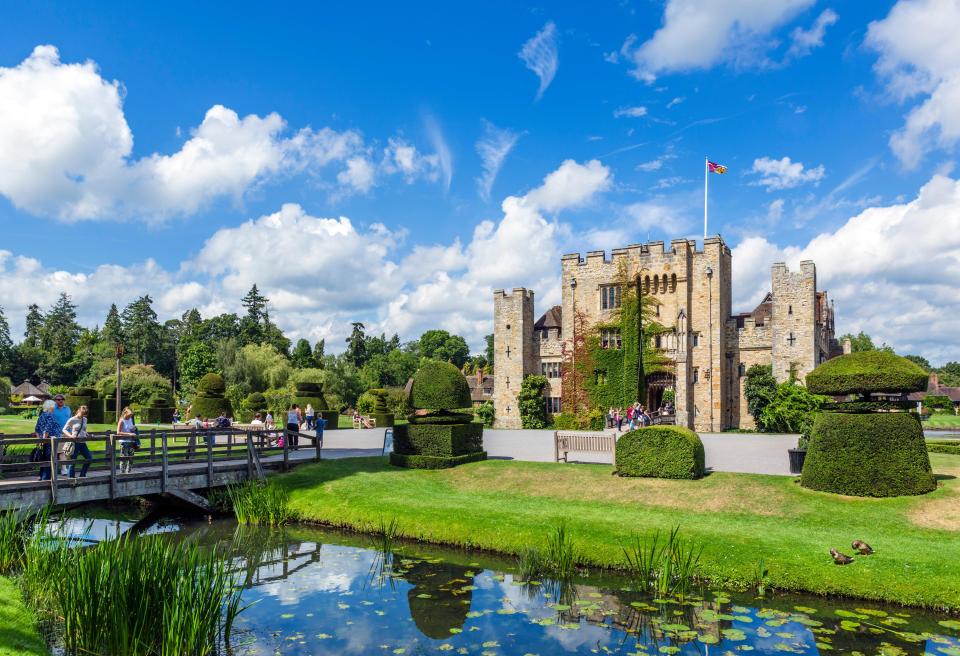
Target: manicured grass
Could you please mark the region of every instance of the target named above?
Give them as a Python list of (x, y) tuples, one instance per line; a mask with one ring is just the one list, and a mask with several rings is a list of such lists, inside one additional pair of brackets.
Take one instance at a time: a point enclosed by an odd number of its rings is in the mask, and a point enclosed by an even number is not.
[[(719, 582), (747, 585), (757, 562), (764, 558), (774, 588), (836, 594), (960, 611), (960, 456), (933, 454), (931, 459), (943, 485), (937, 490), (921, 497), (870, 499), (844, 497), (803, 489), (790, 477), (724, 473), (714, 473), (701, 480), (628, 479), (611, 476), (610, 465), (574, 465), (490, 460), (437, 471), (398, 469), (379, 457), (335, 460), (300, 467), (276, 480), (291, 491), (290, 506), (304, 520), (369, 531), (382, 518), (396, 518), (405, 537), (517, 554), (529, 546), (543, 546), (552, 527), (565, 521), (585, 562), (615, 568), (623, 564), (622, 546), (631, 535), (681, 526), (683, 535), (703, 542), (702, 573)], [(832, 546), (848, 553), (853, 539), (864, 539), (877, 551), (844, 567), (834, 565), (828, 551)]]
[(36, 618), (33, 612), (27, 608), (15, 583), (8, 578), (0, 577), (0, 656), (18, 656), (45, 655), (49, 653), (43, 640), (40, 636), (36, 626)]
[(927, 420), (922, 423), (925, 428), (955, 428), (960, 429), (960, 415), (946, 414), (934, 414)]

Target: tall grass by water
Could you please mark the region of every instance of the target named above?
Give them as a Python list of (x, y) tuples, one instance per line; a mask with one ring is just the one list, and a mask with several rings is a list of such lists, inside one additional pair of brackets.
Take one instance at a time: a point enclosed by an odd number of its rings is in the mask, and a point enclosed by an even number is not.
[(25, 547), (30, 538), (34, 525), (39, 521), (45, 521), (47, 511), (42, 512), (43, 518), (35, 518), (30, 514), (14, 508), (5, 512), (0, 512), (0, 575), (5, 575), (22, 568)]
[(228, 558), (216, 550), (205, 550), (193, 544), (173, 542), (161, 537), (121, 538), (87, 549), (71, 548), (68, 542), (37, 533), (27, 545), (23, 581), (29, 600), (44, 613), (58, 620), (58, 630), (66, 653), (120, 656), (201, 655), (212, 653), (221, 641), (228, 643), (234, 619), (241, 611), (241, 589), (235, 585)]
[(289, 494), (285, 489), (273, 483), (268, 482), (262, 483), (254, 481), (249, 481), (241, 484), (228, 486), (226, 493), (235, 516), (239, 523), (244, 524), (279, 526), (286, 524), (294, 518), (289, 505)]
[(662, 597), (673, 596), (684, 598), (689, 592), (697, 577), (697, 571), (703, 548), (701, 544), (680, 537), (680, 527), (676, 526), (664, 539), (659, 530), (649, 536), (635, 535), (631, 543), (623, 547), (628, 574), (637, 591)]
[(546, 548), (541, 549), (529, 546), (518, 558), (518, 568), (523, 579), (528, 581), (540, 577), (548, 577), (561, 580), (568, 580), (575, 574), (581, 558), (573, 541), (572, 536), (565, 524), (561, 523), (548, 535)]

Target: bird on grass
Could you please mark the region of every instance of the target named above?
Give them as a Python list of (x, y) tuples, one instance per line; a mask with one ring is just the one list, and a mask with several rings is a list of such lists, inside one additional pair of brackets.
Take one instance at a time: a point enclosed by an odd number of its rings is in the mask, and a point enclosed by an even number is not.
[(853, 562), (853, 558), (842, 553), (835, 549), (830, 549), (830, 553), (833, 559), (835, 564), (840, 565), (845, 565), (849, 564)]
[(854, 550), (861, 555), (869, 555), (874, 553), (874, 551), (870, 545), (865, 542), (861, 540), (854, 540), (851, 545), (853, 550)]

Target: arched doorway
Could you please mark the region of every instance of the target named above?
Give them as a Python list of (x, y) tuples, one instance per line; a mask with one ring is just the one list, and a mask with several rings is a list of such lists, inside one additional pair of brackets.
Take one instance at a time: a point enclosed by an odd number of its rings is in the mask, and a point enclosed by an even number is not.
[(659, 409), (663, 403), (663, 396), (665, 391), (669, 389), (675, 389), (675, 374), (668, 372), (659, 372), (650, 374), (646, 378), (646, 386), (647, 390), (645, 407), (651, 412)]

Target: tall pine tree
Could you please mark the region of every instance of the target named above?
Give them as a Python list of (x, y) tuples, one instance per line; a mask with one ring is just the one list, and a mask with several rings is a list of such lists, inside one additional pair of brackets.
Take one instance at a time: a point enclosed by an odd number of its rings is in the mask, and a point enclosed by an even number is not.
[(118, 309), (116, 304), (111, 304), (108, 314), (104, 323), (103, 329), (101, 334), (104, 342), (111, 346), (123, 341), (123, 327)]
[(12, 363), (13, 351), (13, 344), (11, 339), (9, 326), (2, 307), (0, 307), (0, 376), (9, 376), (11, 373), (10, 368)]
[(123, 327), (124, 342), (128, 350), (132, 352), (137, 362), (143, 364), (154, 362), (159, 358), (162, 344), (161, 327), (157, 319), (157, 315), (152, 306), (152, 298), (148, 295), (144, 295), (126, 306), (121, 315)]
[(25, 322), (24, 345), (37, 349), (41, 349), (41, 335), (44, 323), (44, 316), (37, 304), (31, 304), (28, 308)]
[(268, 319), (267, 308), (269, 299), (260, 293), (255, 283), (241, 301), (241, 303), (247, 312), (240, 322), (240, 336), (243, 344), (251, 343), (256, 344), (267, 340), (266, 331)]
[(75, 381), (72, 371), (75, 349), (81, 330), (76, 320), (76, 307), (67, 293), (61, 293), (58, 299), (45, 316), (40, 333), (40, 344), (44, 354), (42, 370), (39, 375), (52, 383), (71, 384)]

